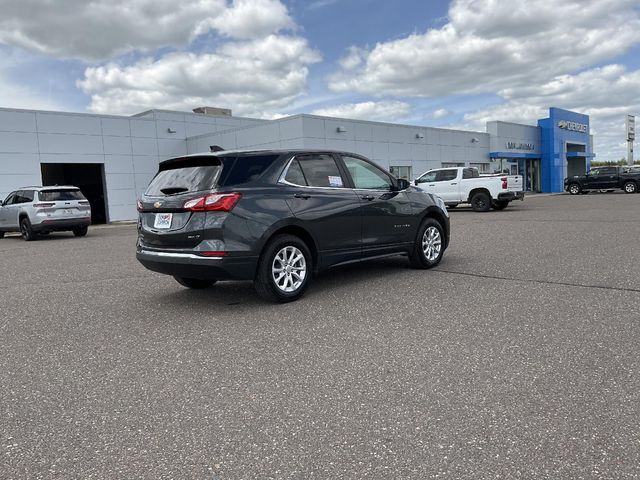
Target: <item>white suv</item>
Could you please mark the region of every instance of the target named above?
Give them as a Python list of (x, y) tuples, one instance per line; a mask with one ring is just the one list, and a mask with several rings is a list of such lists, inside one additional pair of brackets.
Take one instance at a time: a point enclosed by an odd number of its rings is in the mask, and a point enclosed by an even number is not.
[(73, 231), (75, 236), (86, 236), (91, 220), (91, 210), (89, 202), (77, 187), (71, 186), (56, 186), (52, 187), (25, 187), (10, 193), (6, 199), (0, 203), (0, 239), (7, 232), (20, 232), (25, 240), (29, 241), (35, 239), (38, 234), (46, 234), (56, 231)]

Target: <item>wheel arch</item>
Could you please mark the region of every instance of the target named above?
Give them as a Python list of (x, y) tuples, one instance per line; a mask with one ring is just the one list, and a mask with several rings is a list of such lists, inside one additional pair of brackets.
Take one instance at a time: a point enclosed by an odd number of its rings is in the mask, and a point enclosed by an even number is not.
[(490, 198), (490, 200), (493, 200), (493, 198), (490, 191), (485, 187), (480, 187), (474, 189), (470, 191), (466, 202), (470, 203), (474, 195), (478, 193), (486, 193)]
[(259, 257), (263, 255), (264, 250), (268, 244), (275, 236), (280, 235), (287, 234), (295, 236), (301, 239), (308, 247), (312, 255), (313, 269), (317, 270), (319, 263), (319, 252), (316, 240), (312, 234), (307, 229), (296, 223), (289, 223), (277, 226), (267, 232), (263, 237), (259, 251)]
[(447, 248), (449, 243), (449, 231), (447, 219), (445, 215), (441, 212), (439, 208), (432, 206), (423, 212), (419, 225), (421, 225), (426, 219), (431, 218), (437, 220), (445, 231), (444, 239), (445, 243), (445, 248)]

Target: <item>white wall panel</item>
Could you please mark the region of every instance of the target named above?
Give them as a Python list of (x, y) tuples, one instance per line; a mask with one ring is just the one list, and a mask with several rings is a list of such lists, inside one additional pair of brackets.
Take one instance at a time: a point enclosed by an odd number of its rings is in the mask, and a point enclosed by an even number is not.
[(411, 147), (409, 144), (397, 143), (389, 143), (389, 157), (390, 161), (393, 160), (411, 160)]
[(133, 162), (135, 174), (136, 173), (154, 174), (158, 171), (159, 160), (157, 156), (133, 156)]
[(186, 154), (186, 140), (180, 139), (159, 139), (157, 140), (158, 144), (158, 154), (160, 158), (165, 158), (165, 159)]
[(124, 174), (133, 175), (133, 157), (130, 155), (105, 155), (104, 157), (105, 173), (110, 174)]
[(132, 146), (131, 137), (126, 137), (104, 136), (103, 138), (104, 154), (132, 154)]
[(157, 138), (176, 139), (182, 139), (186, 138), (185, 123), (176, 121), (157, 121), (156, 126)]
[(372, 138), (374, 142), (388, 142), (389, 138), (388, 131), (388, 127), (385, 125), (371, 124), (372, 132)]
[[(137, 212), (136, 208), (135, 203), (128, 202), (128, 204), (118, 205), (113, 204), (109, 204), (108, 209), (108, 216), (110, 222), (133, 220), (137, 219)], [(134, 196), (132, 190), (126, 197)], [(126, 191), (122, 191), (124, 197)]]
[(101, 118), (102, 132), (103, 135), (114, 136), (129, 137), (131, 134), (130, 124), (128, 119), (105, 118)]
[(282, 120), (278, 120), (277, 122), (279, 129), (279, 136), (280, 140), (287, 140), (301, 138), (303, 135), (303, 123), (302, 118), (298, 117), (290, 119)]
[(39, 158), (37, 154), (31, 153), (0, 153), (0, 175), (11, 174), (40, 174)]
[(372, 155), (374, 160), (380, 160), (389, 161), (389, 144), (385, 142), (375, 141), (371, 143), (373, 143), (373, 151)]
[(87, 154), (104, 153), (103, 150), (102, 136), (83, 135), (45, 134), (38, 134), (40, 148), (40, 152), (45, 153), (74, 153)]
[(155, 121), (149, 120), (135, 119), (131, 119), (130, 121), (131, 135), (134, 137), (157, 138)]
[(356, 122), (355, 125), (355, 135), (356, 141), (369, 141), (373, 140), (372, 128), (371, 124), (362, 122)]
[(410, 147), (410, 158), (415, 161), (421, 160), (426, 161), (427, 157), (427, 146), (423, 144), (411, 144)]
[(155, 119), (160, 123), (160, 121), (181, 122), (185, 122), (185, 114), (180, 112), (171, 112), (155, 111), (154, 114)]
[(214, 133), (216, 130), (215, 124), (189, 122), (185, 124), (185, 131), (187, 137), (192, 137), (201, 135)]
[(36, 113), (26, 112), (4, 111), (0, 110), (0, 131), (23, 132), (36, 132)]
[(354, 152), (364, 156), (372, 160), (373, 154), (373, 142), (369, 141), (355, 141), (355, 150)]
[(89, 115), (74, 115), (54, 113), (37, 113), (36, 116), (38, 132), (43, 133), (77, 134), (84, 135), (101, 135), (102, 131), (100, 117)]
[(132, 153), (135, 155), (149, 155), (158, 156), (158, 144), (156, 138), (140, 138), (134, 137), (131, 139), (132, 147)]
[(40, 153), (40, 163), (104, 163), (105, 158), (103, 154), (83, 154), (53, 153)]
[(313, 117), (308, 117), (304, 116), (303, 119), (303, 134), (305, 138), (325, 138), (325, 120)]
[(38, 148), (37, 136), (35, 133), (17, 132), (0, 132), (0, 152), (9, 153), (38, 153)]
[[(106, 180), (106, 185), (110, 192), (114, 190), (120, 190), (127, 189), (131, 190), (135, 189), (133, 175), (129, 173), (125, 174), (105, 174)], [(108, 200), (111, 202), (111, 198)]]

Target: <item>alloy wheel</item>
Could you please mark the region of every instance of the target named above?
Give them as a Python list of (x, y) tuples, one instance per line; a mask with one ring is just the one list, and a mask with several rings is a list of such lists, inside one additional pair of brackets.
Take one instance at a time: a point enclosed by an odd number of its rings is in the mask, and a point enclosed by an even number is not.
[(437, 259), (441, 252), (442, 246), (442, 240), (441, 235), (438, 229), (433, 226), (429, 226), (425, 231), (422, 240), (422, 248), (426, 259), (431, 262)]
[(293, 246), (286, 246), (276, 254), (272, 263), (272, 277), (275, 284), (279, 290), (288, 293), (294, 292), (300, 288), (304, 281), (307, 274), (307, 264), (304, 255), (301, 250)]

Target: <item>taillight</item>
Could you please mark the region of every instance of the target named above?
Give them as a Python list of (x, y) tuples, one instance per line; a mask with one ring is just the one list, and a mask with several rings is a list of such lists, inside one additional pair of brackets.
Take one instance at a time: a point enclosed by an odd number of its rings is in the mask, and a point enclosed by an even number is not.
[(232, 210), (241, 197), (241, 193), (217, 193), (201, 197), (195, 198), (184, 203), (183, 208), (188, 211), (192, 211), (196, 212), (201, 211), (219, 211), (228, 212)]
[(35, 208), (49, 208), (55, 206), (55, 203), (36, 203), (32, 205)]
[(503, 177), (501, 178), (502, 184), (502, 189), (505, 189), (505, 191), (508, 187), (507, 177)]
[(137, 210), (138, 212), (142, 212), (143, 210), (143, 202), (142, 204), (141, 200), (137, 200)]
[(90, 205), (90, 202), (86, 200), (81, 201), (77, 202), (81, 205)]

